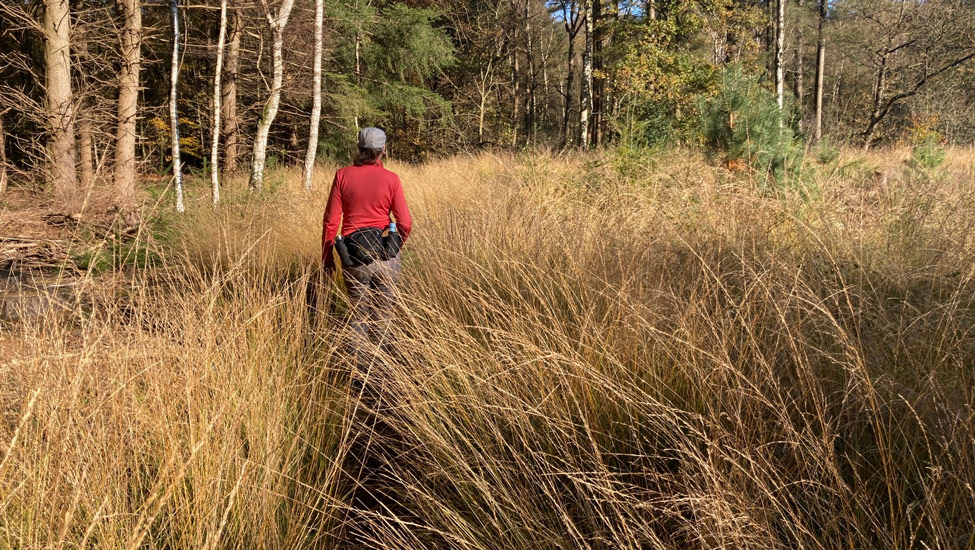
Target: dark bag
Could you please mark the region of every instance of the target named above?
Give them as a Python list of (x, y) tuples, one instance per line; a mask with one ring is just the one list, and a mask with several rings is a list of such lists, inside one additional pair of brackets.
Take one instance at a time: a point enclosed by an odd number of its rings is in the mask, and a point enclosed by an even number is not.
[(397, 231), (392, 231), (387, 234), (388, 235), (383, 237), (384, 248), (386, 249), (387, 259), (395, 258), (402, 246), (402, 237)]
[(367, 227), (358, 230), (343, 238), (348, 248), (349, 256), (352, 261), (352, 266), (368, 265), (377, 260), (384, 261), (389, 258), (387, 248), (382, 235), (383, 231), (377, 228)]
[(348, 248), (344, 239), (340, 234), (334, 242), (335, 249), (339, 256), (343, 267), (352, 267), (354, 263), (350, 256)]

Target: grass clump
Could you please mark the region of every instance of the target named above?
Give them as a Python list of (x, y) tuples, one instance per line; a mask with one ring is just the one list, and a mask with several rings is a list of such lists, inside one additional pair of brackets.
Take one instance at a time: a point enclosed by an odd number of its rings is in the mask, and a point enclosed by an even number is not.
[[(201, 209), (176, 224), (179, 240), (156, 245), (163, 267), (119, 278), (125, 293), (106, 293), (90, 314), (69, 324), (40, 322), (15, 329), (24, 349), (2, 371), (25, 387), (18, 421), (7, 430), (0, 474), (3, 546), (60, 545), (151, 548), (348, 547), (351, 539), (376, 548), (858, 548), (965, 547), (972, 544), (975, 416), (972, 403), (975, 307), (972, 235), (971, 173), (951, 164), (920, 231), (893, 236), (889, 228), (906, 204), (895, 197), (919, 193), (896, 164), (882, 189), (823, 174), (821, 201), (769, 196), (750, 185), (739, 185), (692, 153), (655, 156), (643, 178), (602, 158), (456, 157), (418, 166), (398, 165), (417, 224), (405, 252), (402, 297), (391, 332), (396, 351), (348, 348), (346, 320), (323, 293), (309, 308), (308, 288), (316, 288), (320, 220), (329, 174), (320, 173), (314, 194), (305, 194), (297, 171), (278, 174), (288, 184), (266, 201), (230, 200), (220, 210)], [(352, 496), (360, 475), (347, 460), (362, 438), (397, 451), (383, 454), (378, 467), (390, 506), (364, 509)], [(381, 375), (388, 405), (376, 413), (384, 429), (364, 420), (358, 385), (364, 355), (370, 376)], [(932, 252), (920, 266), (902, 242)], [(597, 173), (608, 181), (588, 186)]]

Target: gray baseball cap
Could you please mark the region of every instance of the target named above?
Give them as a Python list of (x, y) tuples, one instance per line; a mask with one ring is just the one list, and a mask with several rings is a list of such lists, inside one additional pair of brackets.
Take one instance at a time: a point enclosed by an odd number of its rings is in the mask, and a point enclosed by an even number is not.
[(358, 145), (360, 148), (373, 149), (382, 149), (386, 143), (386, 134), (380, 129), (373, 127), (365, 127), (360, 130), (358, 136)]

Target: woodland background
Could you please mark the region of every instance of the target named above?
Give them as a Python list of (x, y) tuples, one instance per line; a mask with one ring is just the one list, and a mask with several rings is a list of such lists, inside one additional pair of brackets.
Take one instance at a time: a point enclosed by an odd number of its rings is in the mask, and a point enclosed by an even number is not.
[[(0, 548), (603, 550), (975, 549), (975, 35), (972, 0), (840, 0), (599, 2), (284, 0), (0, 0), (0, 504)], [(383, 127), (414, 218), (387, 347), (352, 340), (351, 310), (338, 281), (322, 279), (320, 223), (331, 177), (351, 155), (357, 128), (368, 124)], [(379, 379), (384, 407), (363, 392)]]
[[(174, 175), (174, 144), (178, 144), (178, 173), (248, 170), (252, 186), (260, 187), (265, 164), (314, 163), (316, 158), (347, 159), (356, 128), (370, 124), (388, 130), (392, 157), (411, 162), (479, 148), (536, 148), (557, 150), (615, 145), (638, 147), (674, 143), (705, 145), (732, 168), (749, 165), (760, 171), (778, 171), (789, 166), (790, 149), (819, 139), (865, 147), (912, 142), (971, 144), (975, 139), (975, 7), (967, 0), (900, 1), (890, 0), (656, 0), (636, 2), (492, 0), (386, 2), (369, 0), (312, 1), (174, 0), (170, 3), (135, 0), (10, 0), (0, 8), (0, 125), (2, 182), (59, 192), (68, 204), (81, 188), (109, 187), (123, 211), (134, 208), (139, 177)], [(214, 125), (219, 112), (222, 137), (214, 148)], [(218, 200), (218, 173), (213, 173), (214, 201)]]

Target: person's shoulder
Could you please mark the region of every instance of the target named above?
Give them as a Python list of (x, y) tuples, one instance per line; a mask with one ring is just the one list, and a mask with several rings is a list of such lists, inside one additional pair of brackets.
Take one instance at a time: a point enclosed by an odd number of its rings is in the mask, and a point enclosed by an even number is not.
[(389, 169), (384, 166), (379, 166), (385, 176), (387, 177), (389, 181), (399, 183), (400, 181), (398, 174)]
[(340, 168), (336, 170), (334, 178), (336, 182), (343, 182), (347, 180), (349, 176), (356, 167), (353, 165), (349, 165)]

